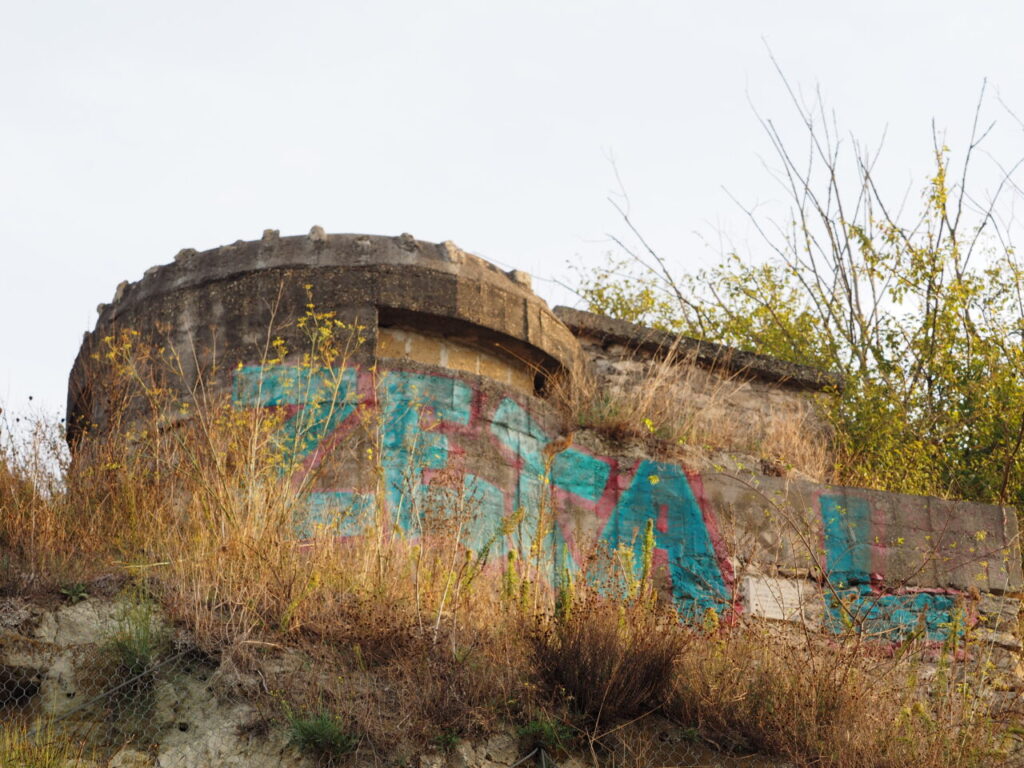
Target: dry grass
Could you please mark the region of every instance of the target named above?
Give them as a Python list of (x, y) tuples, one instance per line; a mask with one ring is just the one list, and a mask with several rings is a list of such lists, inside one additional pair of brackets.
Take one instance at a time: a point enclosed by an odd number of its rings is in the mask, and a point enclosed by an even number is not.
[(674, 611), (655, 602), (631, 600), (611, 600), (594, 590), (584, 588), (561, 613), (546, 620), (533, 636), (534, 659), (540, 672), (550, 685), (566, 692), (578, 712), (598, 723), (635, 717), (659, 710), (664, 704), (672, 685), (674, 667), (688, 640), (687, 634), (679, 631), (679, 621)]
[(717, 635), (701, 654), (681, 656), (668, 713), (674, 718), (695, 725), (708, 740), (723, 747), (779, 755), (799, 766), (828, 766), (854, 768), (989, 766), (1018, 764), (1007, 751), (1005, 724), (994, 720), (984, 696), (970, 686), (956, 684), (940, 673), (930, 685), (919, 685), (920, 657), (910, 655), (900, 660), (870, 658), (856, 642), (827, 642), (812, 638), (793, 646), (772, 639), (773, 632), (756, 628)]
[(784, 412), (775, 412), (768, 419), (757, 452), (758, 457), (783, 470), (796, 470), (819, 482), (833, 482), (835, 478), (835, 460), (832, 449), (832, 432), (811, 403), (802, 403)]
[[(476, 510), (442, 481), (423, 510), (418, 537), (396, 529), (380, 495), (359, 536), (340, 539), (329, 525), (318, 527), (309, 541), (295, 541), (294, 523), (302, 513), (306, 479), (293, 473), (275, 438), (280, 416), (271, 411), (234, 409), (228, 401), (193, 393), (189, 420), (173, 419), (180, 402), (152, 411), (149, 422), (131, 421), (131, 438), (116, 432), (84, 442), (71, 465), (61, 456), (58, 429), (44, 423), (24, 441), (0, 440), (0, 553), (7, 592), (53, 589), (117, 571), (157, 599), (167, 619), (189, 632), (196, 645), (219, 657), (270, 720), (282, 721), (285, 713), (330, 714), (359, 738), (360, 749), (390, 760), (411, 759), (424, 748), (492, 730), (502, 723), (559, 722), (585, 736), (597, 760), (610, 731), (625, 739), (623, 719), (658, 711), (721, 746), (781, 754), (797, 766), (997, 766), (1003, 730), (972, 692), (950, 685), (919, 686), (906, 662), (872, 660), (811, 635), (800, 645), (783, 647), (760, 629), (684, 627), (646, 590), (588, 588), (583, 574), (570, 600), (556, 603), (545, 585), (552, 563), (534, 553), (520, 553), (504, 573), (462, 543), (461, 533)], [(371, 439), (375, 416), (367, 411), (365, 421)], [(621, 423), (650, 412), (640, 408)]]
[(43, 728), (37, 733), (30, 733), (28, 729), (17, 724), (7, 723), (0, 726), (0, 764), (12, 768), (74, 768), (95, 764), (84, 758), (81, 747), (69, 741), (56, 731), (48, 727)]
[[(187, 629), (198, 648), (231, 660), (242, 678), (250, 672), (271, 683), (249, 691), (273, 719), (285, 712), (331, 711), (351, 722), (365, 748), (384, 753), (419, 751), (448, 734), (463, 736), (486, 732), (539, 702), (528, 661), (521, 602), (502, 597), (503, 573), (461, 541), (475, 509), (461, 494), (462, 478), (440, 476), (419, 507), (417, 537), (395, 527), (383, 503), (363, 516), (361, 536), (339, 538), (329, 520), (304, 541), (296, 540), (296, 522), (305, 511), (304, 493), (311, 479), (291, 465), (279, 440), (280, 413), (235, 409), (227, 399), (194, 394), (190, 420), (172, 419), (178, 403), (130, 423), (133, 440), (116, 431), (81, 443), (73, 463), (41, 461), (51, 450), (60, 456), (59, 430), (38, 430), (23, 443), (6, 442), (0, 465), (0, 554), (7, 565), (3, 587), (9, 593), (55, 590), (62, 585), (87, 582), (110, 572), (126, 573), (135, 586), (154, 596), (168, 620)], [(544, 590), (536, 571), (540, 564), (523, 554), (516, 565), (516, 579), (538, 596)], [(292, 668), (278, 662), (292, 652), (300, 662)], [(366, 412), (366, 429), (372, 433), (376, 414)]]
[(819, 481), (828, 478), (832, 468), (830, 436), (810, 403), (794, 402), (767, 414), (749, 408), (749, 401), (758, 397), (750, 392), (751, 382), (740, 372), (710, 370), (695, 363), (693, 357), (671, 349), (658, 358), (638, 353), (615, 362), (617, 371), (598, 374), (592, 365), (580, 365), (574, 372), (555, 377), (550, 384), (551, 399), (563, 410), (568, 428), (592, 428), (616, 442), (643, 441), (651, 453), (674, 454), (681, 445), (710, 455), (721, 452), (753, 455), (780, 469), (794, 469)]
[[(722, 418), (716, 405), (738, 391), (744, 384), (734, 377), (707, 377), (686, 359), (670, 352), (666, 357), (651, 359), (640, 355), (618, 362), (623, 372), (600, 377), (591, 365), (581, 365), (568, 374), (553, 378), (550, 385), (552, 399), (565, 411), (568, 424), (598, 430), (615, 439), (622, 440), (653, 437), (666, 442), (690, 445), (705, 445), (716, 448), (732, 448), (742, 441), (742, 425)], [(692, 394), (700, 389), (699, 397)]]

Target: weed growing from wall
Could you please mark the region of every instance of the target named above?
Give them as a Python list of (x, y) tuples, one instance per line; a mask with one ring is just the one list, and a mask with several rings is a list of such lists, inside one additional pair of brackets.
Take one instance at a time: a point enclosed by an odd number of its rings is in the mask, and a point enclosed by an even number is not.
[(155, 605), (147, 596), (136, 590), (126, 595), (120, 609), (117, 628), (100, 647), (104, 684), (100, 694), (113, 726), (128, 740), (141, 733), (149, 733), (155, 710), (156, 669), (160, 661), (170, 650), (169, 632), (162, 624)]
[(736, 403), (751, 397), (751, 383), (743, 373), (697, 365), (695, 355), (671, 346), (652, 356), (626, 352), (616, 366), (621, 371), (598, 374), (590, 363), (552, 377), (548, 386), (550, 399), (562, 409), (568, 429), (593, 429), (617, 444), (638, 443), (644, 445), (648, 455), (674, 457), (686, 455), (708, 458), (720, 452), (751, 455), (786, 471), (795, 470), (819, 481), (828, 481), (832, 474), (831, 430), (811, 403), (791, 403), (765, 414), (747, 411), (745, 420), (737, 414)]

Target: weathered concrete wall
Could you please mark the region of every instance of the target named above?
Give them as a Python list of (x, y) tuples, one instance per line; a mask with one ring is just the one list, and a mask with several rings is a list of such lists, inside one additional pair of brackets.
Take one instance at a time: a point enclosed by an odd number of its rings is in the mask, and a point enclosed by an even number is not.
[[(640, 539), (648, 520), (653, 521), (656, 541), (655, 562), (681, 607), (698, 612), (744, 610), (744, 590), (756, 589), (760, 576), (787, 577), (820, 603), (832, 594), (853, 602), (873, 630), (901, 634), (914, 630), (920, 613), (927, 610), (929, 631), (940, 637), (952, 619), (959, 598), (976, 592), (1000, 594), (1021, 588), (1015, 512), (992, 506), (829, 486), (755, 474), (698, 473), (674, 463), (592, 453), (566, 443), (555, 430), (556, 420), (542, 402), (475, 376), (431, 373), (424, 365), (368, 373), (352, 368), (329, 375), (342, 382), (334, 421), (324, 435), (330, 449), (306, 448), (317, 483), (311, 495), (310, 525), (340, 523), (342, 532), (359, 530), (358, 512), (373, 505), (372, 474), (358, 464), (363, 451), (356, 403), (373, 403), (384, 412), (383, 462), (391, 511), (411, 530), (433, 494), (453, 488), (475, 520), (466, 544), (478, 549), (488, 543), (496, 556), (512, 548), (528, 550), (536, 533), (537, 515), (550, 490), (557, 520), (549, 545), (556, 554), (566, 552), (571, 560), (556, 567), (576, 567), (596, 544), (634, 547), (640, 563)], [(291, 402), (278, 382), (293, 382), (303, 374), (292, 368), (250, 366), (236, 372), (235, 401), (239, 407), (273, 407)], [(519, 509), (528, 510), (524, 523), (505, 536), (501, 526)], [(762, 597), (749, 609), (774, 616)], [(838, 630), (841, 615), (828, 618)]]
[(269, 229), (260, 241), (240, 242), (202, 253), (183, 249), (171, 264), (151, 268), (139, 282), (119, 285), (111, 304), (100, 305), (96, 329), (85, 338), (69, 382), (68, 422), (72, 441), (80, 428), (91, 423), (103, 426), (110, 406), (93, 370), (92, 355), (105, 355), (104, 340), (127, 328), (140, 331), (176, 353), (183, 371), (169, 383), (184, 390), (202, 378), (230, 385), (231, 368), (239, 361), (261, 361), (273, 356), (270, 340), (279, 336), (292, 351), (308, 348), (308, 333), (296, 324), (313, 301), (318, 312), (335, 311), (339, 320), (362, 327), (363, 342), (351, 351), (353, 361), (373, 360), (378, 327), (411, 327), (422, 332), (442, 332), (532, 373), (571, 364), (581, 352), (573, 335), (529, 289), (529, 279), (519, 272), (506, 273), (449, 243), (438, 245), (419, 242), (407, 234), (397, 238), (326, 234), (317, 226), (307, 237), (282, 237)]
[(521, 361), (502, 354), (497, 350), (482, 348), (455, 336), (409, 328), (394, 327), (378, 328), (376, 354), (377, 359), (399, 365), (410, 361), (457, 372), (481, 375), (493, 381), (509, 385), (524, 395), (533, 395), (535, 388), (535, 371)]
[[(831, 459), (831, 429), (821, 410), (824, 401), (842, 389), (843, 383), (839, 376), (768, 357), (670, 334), (650, 328), (565, 307), (555, 307), (554, 312), (570, 329), (581, 343), (586, 363), (600, 390), (621, 398), (644, 387), (657, 386), (672, 402), (697, 414), (697, 431), (709, 435), (717, 452), (740, 454), (757, 459), (795, 459), (820, 466), (819, 472), (803, 466), (818, 480)], [(786, 456), (798, 451), (804, 456)]]
[[(811, 622), (837, 632), (851, 625), (893, 642), (917, 633), (938, 642), (965, 623), (991, 632), (1004, 646), (1013, 647), (1017, 601), (1008, 597), (1023, 587), (1015, 511), (992, 506), (844, 488), (744, 471), (720, 472), (623, 452), (589, 449), (566, 433), (562, 415), (542, 396), (547, 373), (577, 365), (588, 349), (610, 383), (621, 373), (615, 345), (637, 348), (635, 328), (598, 324), (591, 316), (560, 309), (561, 323), (517, 273), (509, 275), (448, 244), (439, 247), (412, 240), (324, 234), (315, 228), (308, 238), (280, 238), (269, 232), (263, 240), (180, 257), (175, 264), (151, 270), (141, 282), (121, 288), (86, 340), (70, 381), (69, 424), (103, 424), (108, 406), (101, 381), (90, 374), (91, 353), (120, 328), (131, 327), (197, 352), (184, 372), (230, 392), (235, 407), (288, 409), (281, 431), (310, 479), (309, 513), (299, 535), (326, 524), (343, 534), (358, 531), (360, 515), (378, 502), (374, 461), (383, 471), (387, 510), (410, 534), (417, 534), (441, 505), (443, 515), (458, 506), (472, 522), (463, 541), (496, 557), (543, 537), (556, 573), (580, 567), (596, 548), (634, 548), (638, 564), (643, 529), (653, 524), (657, 576), (685, 614), (752, 615)], [(806, 408), (806, 393), (842, 385), (827, 374), (710, 345), (689, 350), (701, 376), (742, 376), (747, 389), (730, 407), (756, 431), (773, 409)], [(316, 312), (329, 311), (361, 327), (362, 344), (343, 360), (326, 367), (304, 361), (297, 318), (308, 312), (313, 292)], [(268, 360), (268, 338), (280, 334), (291, 352)], [(698, 396), (691, 375), (679, 398)], [(379, 414), (378, 429), (367, 429), (366, 413)]]

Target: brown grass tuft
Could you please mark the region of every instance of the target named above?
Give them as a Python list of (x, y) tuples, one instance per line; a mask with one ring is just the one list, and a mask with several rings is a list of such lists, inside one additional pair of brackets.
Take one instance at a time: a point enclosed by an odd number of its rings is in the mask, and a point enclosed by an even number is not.
[(671, 689), (674, 666), (689, 638), (680, 628), (678, 617), (671, 609), (649, 602), (608, 599), (592, 588), (583, 588), (560, 613), (545, 620), (533, 635), (534, 659), (541, 674), (555, 690), (563, 690), (570, 699), (573, 708), (590, 720), (604, 722), (638, 716), (659, 710)]
[(708, 638), (701, 652), (680, 657), (666, 714), (680, 722), (693, 725), (710, 742), (725, 748), (783, 756), (797, 766), (827, 766), (837, 768), (895, 768), (899, 766), (928, 766), (932, 768), (1009, 765), (1003, 725), (992, 717), (983, 694), (971, 688), (946, 682), (941, 676), (930, 686), (919, 685), (920, 657), (910, 654), (902, 660), (870, 658), (858, 642), (829, 642), (811, 636), (795, 643), (780, 641), (776, 632), (756, 625)]

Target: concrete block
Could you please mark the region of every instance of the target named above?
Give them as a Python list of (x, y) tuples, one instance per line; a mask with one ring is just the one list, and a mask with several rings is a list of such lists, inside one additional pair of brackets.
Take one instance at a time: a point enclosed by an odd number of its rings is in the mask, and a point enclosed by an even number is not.
[(808, 621), (811, 603), (821, 601), (816, 587), (809, 582), (759, 576), (748, 576), (743, 579), (741, 593), (746, 611), (749, 615), (760, 618), (801, 623)]
[(1015, 635), (1008, 632), (1002, 632), (981, 628), (976, 628), (973, 633), (974, 638), (979, 642), (985, 644), (989, 644), (1012, 651), (1019, 652), (1023, 649), (1020, 639)]
[(443, 341), (439, 338), (407, 331), (407, 358), (428, 365), (437, 366), (441, 364), (441, 353)]
[(512, 270), (507, 273), (510, 279), (517, 284), (528, 290), (532, 290), (532, 277), (529, 273), (519, 270)]
[(464, 371), (476, 374), (480, 373), (479, 364), (480, 355), (478, 351), (449, 339), (444, 342), (442, 351), (441, 364), (450, 369)]
[(377, 340), (376, 356), (382, 358), (399, 359), (403, 359), (407, 358), (407, 339), (404, 332), (396, 329), (386, 328), (381, 328), (378, 333)]
[(1000, 597), (988, 594), (981, 594), (977, 604), (977, 609), (979, 616), (979, 623), (984, 627), (991, 630), (999, 630), (1016, 632), (1019, 620), (1021, 605), (1020, 600), (1013, 598)]
[(479, 374), (501, 382), (508, 382), (511, 378), (510, 367), (490, 356), (481, 356), (479, 360)]

